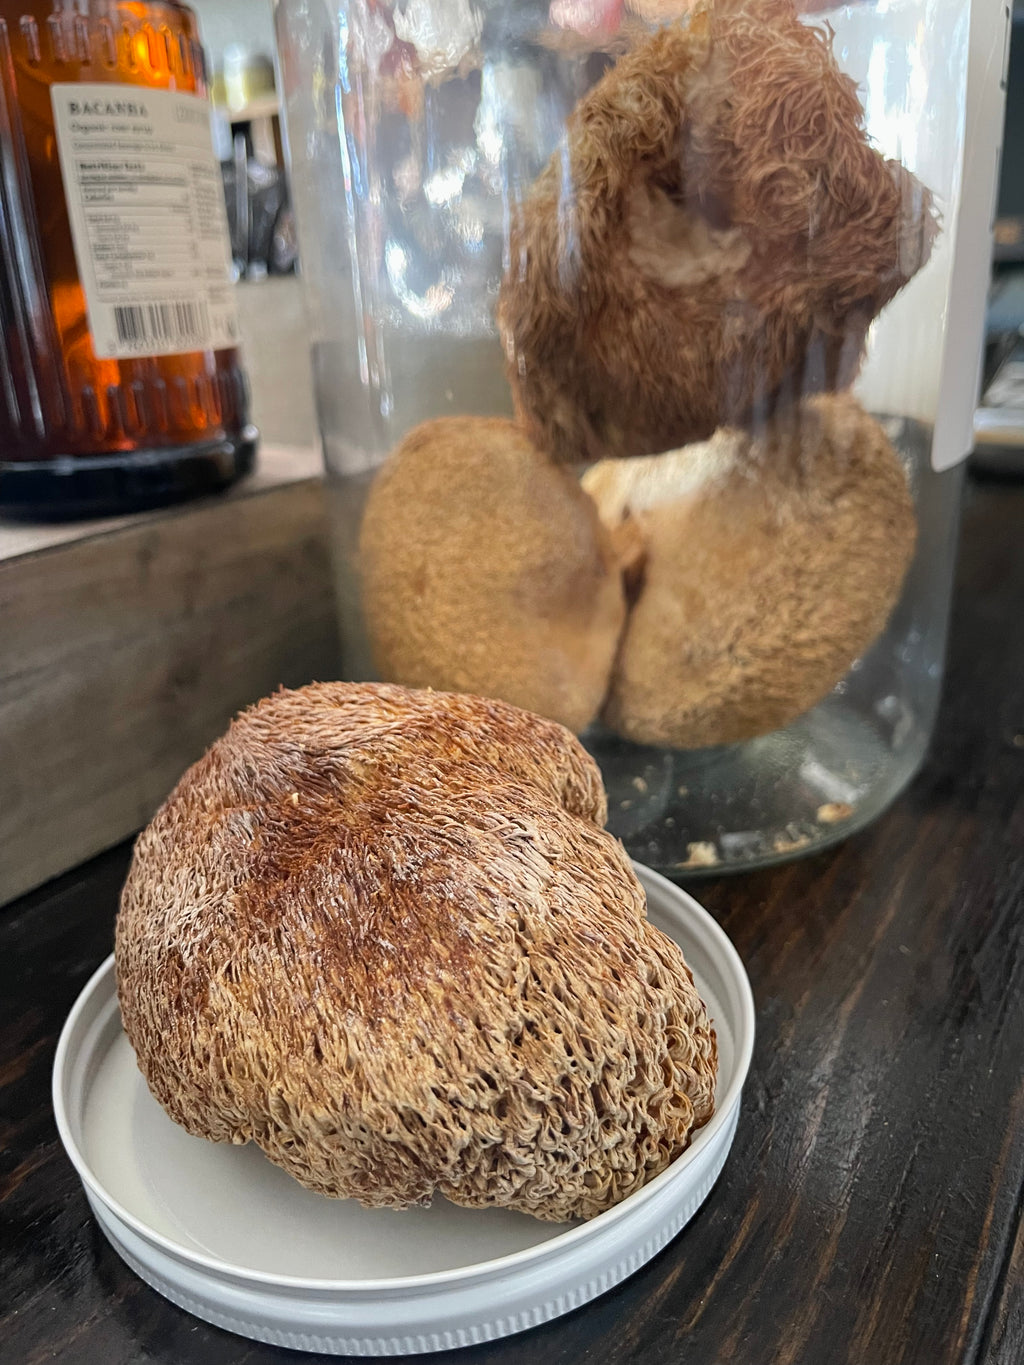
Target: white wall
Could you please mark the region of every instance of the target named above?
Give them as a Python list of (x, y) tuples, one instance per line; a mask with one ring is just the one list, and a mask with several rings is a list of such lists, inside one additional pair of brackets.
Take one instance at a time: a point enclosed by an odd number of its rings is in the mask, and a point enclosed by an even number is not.
[(271, 0), (186, 0), (199, 15), (204, 43), (213, 68), (219, 66), (223, 49), (236, 42), (252, 52), (272, 55), (274, 42)]

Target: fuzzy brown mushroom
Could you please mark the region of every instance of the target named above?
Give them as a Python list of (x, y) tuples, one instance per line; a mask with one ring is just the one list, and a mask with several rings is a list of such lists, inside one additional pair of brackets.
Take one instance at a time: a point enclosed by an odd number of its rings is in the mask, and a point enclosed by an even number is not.
[(620, 845), (604, 831), (605, 797), (597, 767), (567, 730), (499, 702), (378, 685), (338, 683), (279, 693), (244, 714), (183, 779), (137, 844), (117, 923), (116, 956), (122, 1019), (147, 1082), (172, 1119), (197, 1136), (239, 1144), (253, 1142), (307, 1188), (374, 1207), (422, 1205), (438, 1194), (467, 1207), (501, 1206), (555, 1221), (593, 1217), (638, 1189), (675, 1159), (714, 1112), (716, 1038), (679, 947), (647, 921), (644, 893)]
[(916, 514), (904, 469), (881, 427), (849, 396), (813, 398), (756, 440), (736, 432), (721, 432), (712, 442), (646, 460), (608, 461), (590, 470), (584, 481), (610, 527), (627, 528), (644, 550), (632, 572), (641, 584), (630, 616), (603, 717), (614, 731), (638, 743), (692, 749), (742, 741), (783, 728), (824, 698), (882, 632), (898, 600), (916, 545)]
[(625, 603), (614, 551), (594, 507), (575, 481), (541, 454), (512, 422), (500, 419), (457, 417), (426, 422), (406, 437), (373, 482), (361, 529), (360, 562), (365, 620), (377, 673), (389, 682), (496, 697), (561, 722), (579, 734), (595, 719), (606, 693), (614, 655), (625, 619)]
[(790, 0), (719, 0), (698, 8), (689, 21), (663, 28), (618, 61), (578, 104), (568, 120), (565, 139), (513, 218), (508, 267), (497, 309), (518, 416), (533, 441), (557, 460), (576, 463), (657, 453), (708, 438), (721, 426), (754, 424), (786, 399), (847, 386), (857, 372), (869, 323), (927, 260), (936, 229), (930, 194), (904, 167), (871, 147), (856, 89), (832, 56), (830, 31), (801, 22)]

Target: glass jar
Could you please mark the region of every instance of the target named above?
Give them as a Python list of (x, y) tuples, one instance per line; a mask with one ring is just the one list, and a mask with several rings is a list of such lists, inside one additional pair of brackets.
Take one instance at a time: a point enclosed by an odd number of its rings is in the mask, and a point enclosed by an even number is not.
[(248, 421), (248, 391), (240, 360), (223, 184), (212, 146), (205, 65), (195, 15), (175, 0), (4, 0), (0, 7), (0, 263), (3, 332), (0, 353), (0, 514), (56, 518), (129, 511), (224, 487), (252, 467), (257, 434)]
[[(981, 337), (987, 220), (1000, 114), (983, 72), (1004, 37), (1004, 13), (963, 0), (872, 0), (807, 15), (783, 0), (403, 0), (277, 0), (278, 38), (320, 417), (332, 498), (346, 675), (497, 696), (559, 719), (582, 735), (607, 779), (611, 827), (637, 859), (676, 876), (760, 865), (832, 844), (878, 815), (920, 766), (935, 720), (943, 663), (963, 457), (968, 453)], [(963, 160), (966, 137), (993, 152)]]

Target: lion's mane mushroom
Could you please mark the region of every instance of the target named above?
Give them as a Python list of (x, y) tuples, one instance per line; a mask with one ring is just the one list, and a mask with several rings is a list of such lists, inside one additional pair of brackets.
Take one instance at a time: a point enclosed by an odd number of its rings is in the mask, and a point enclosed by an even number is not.
[(531, 439), (555, 459), (576, 463), (657, 453), (710, 437), (718, 427), (758, 421), (782, 399), (847, 386), (857, 372), (869, 323), (928, 259), (936, 227), (930, 194), (900, 163), (886, 159), (869, 143), (854, 83), (835, 62), (828, 31), (800, 21), (790, 0), (712, 0), (683, 22), (662, 29), (618, 61), (575, 107), (560, 147), (513, 219), (509, 260), (498, 309), (518, 415)]
[(598, 715), (625, 617), (625, 602), (615, 552), (592, 503), (574, 479), (539, 452), (513, 423), (499, 419), (459, 417), (429, 421), (409, 433), (372, 484), (360, 534), (360, 566), (365, 620), (376, 669), (384, 679), (409, 686), (473, 693), (500, 699), (558, 721), (579, 734)]
[(621, 736), (643, 744), (696, 748), (743, 741), (784, 727), (824, 698), (882, 632), (898, 600), (916, 544), (916, 517), (906, 475), (882, 428), (850, 396), (821, 397), (791, 411), (757, 438), (726, 430), (711, 442), (649, 459), (603, 462), (583, 479), (608, 525), (620, 538), (627, 528), (636, 546), (632, 575), (639, 582), (603, 716)]
[(468, 1207), (502, 1206), (556, 1221), (595, 1216), (639, 1188), (678, 1156), (714, 1111), (716, 1039), (680, 949), (646, 920), (644, 894), (621, 847), (602, 829), (606, 801), (598, 769), (567, 730), (499, 702), (378, 685), (338, 683), (279, 693), (243, 715), (184, 778), (137, 844), (118, 919), (116, 946), (119, 994), (124, 1024), (150, 1088), (172, 1118), (197, 1136), (237, 1143), (256, 1142), (274, 1161), (315, 1192), (396, 1208), (429, 1202), (435, 1193)]

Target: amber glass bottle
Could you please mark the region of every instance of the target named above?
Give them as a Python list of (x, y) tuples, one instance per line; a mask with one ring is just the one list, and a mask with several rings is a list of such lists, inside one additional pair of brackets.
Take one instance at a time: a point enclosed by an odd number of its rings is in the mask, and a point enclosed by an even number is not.
[(71, 518), (156, 505), (225, 486), (252, 466), (257, 432), (248, 424), (246, 383), (239, 359), (222, 182), (210, 141), (205, 65), (194, 14), (174, 0), (0, 0), (0, 514)]

